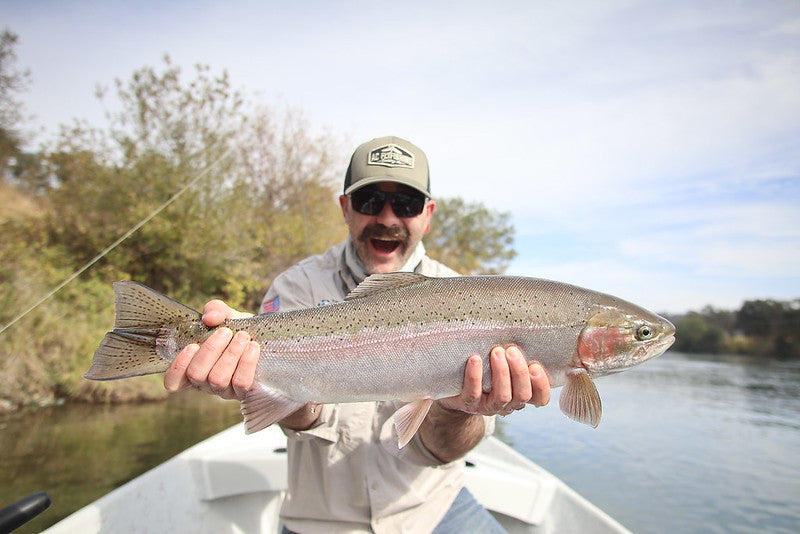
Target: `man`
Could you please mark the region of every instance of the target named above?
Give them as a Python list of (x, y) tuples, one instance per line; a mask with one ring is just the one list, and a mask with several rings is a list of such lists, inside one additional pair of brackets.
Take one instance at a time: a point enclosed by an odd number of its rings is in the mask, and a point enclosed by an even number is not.
[[(528, 364), (518, 347), (495, 347), (491, 352), (492, 390), (484, 394), (481, 386), (482, 362), (478, 354), (468, 357), (461, 395), (435, 401), (417, 434), (405, 448), (397, 448), (392, 416), (399, 403), (377, 402), (324, 405), (308, 404), (279, 422), (288, 439), (289, 489), (280, 515), (289, 531), (308, 532), (496, 532), (503, 530), (463, 487), (463, 462), (457, 462), (494, 428), (493, 415), (509, 413), (528, 404), (543, 405), (549, 401), (549, 381), (540, 364)], [(398, 137), (383, 137), (361, 144), (352, 155), (339, 201), (349, 232), (347, 240), (321, 255), (308, 258), (278, 276), (264, 298), (261, 312), (284, 311), (340, 301), (370, 274), (412, 270), (428, 276), (458, 276), (453, 270), (427, 257), (420, 238), (428, 231), (437, 203), (431, 198), (427, 157), (418, 147)], [(228, 398), (242, 398), (253, 383), (260, 348), (246, 333), (220, 329), (201, 346), (190, 345), (177, 356), (165, 376), (165, 387), (172, 392), (190, 386)], [(204, 307), (203, 322), (214, 327), (226, 318), (244, 316), (217, 300)]]

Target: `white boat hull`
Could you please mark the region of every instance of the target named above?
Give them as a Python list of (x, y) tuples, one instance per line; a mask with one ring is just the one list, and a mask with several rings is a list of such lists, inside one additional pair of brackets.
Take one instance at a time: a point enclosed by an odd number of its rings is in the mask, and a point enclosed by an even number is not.
[[(143, 533), (280, 533), (279, 509), (287, 486), (286, 438), (277, 426), (246, 436), (240, 423), (201, 442), (74, 513), (45, 531), (50, 534), (138, 532)], [(466, 457), (467, 486), (479, 501), (490, 510), (510, 533), (545, 533), (568, 532), (630, 534), (625, 528), (552, 475), (495, 438), (488, 438)]]

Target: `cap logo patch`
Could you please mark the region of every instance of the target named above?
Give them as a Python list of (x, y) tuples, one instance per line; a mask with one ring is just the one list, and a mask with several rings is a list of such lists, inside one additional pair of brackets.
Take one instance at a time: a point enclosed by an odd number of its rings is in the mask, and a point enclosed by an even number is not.
[(414, 157), (412, 154), (395, 144), (388, 144), (373, 150), (369, 153), (367, 165), (378, 165), (390, 167), (414, 168)]

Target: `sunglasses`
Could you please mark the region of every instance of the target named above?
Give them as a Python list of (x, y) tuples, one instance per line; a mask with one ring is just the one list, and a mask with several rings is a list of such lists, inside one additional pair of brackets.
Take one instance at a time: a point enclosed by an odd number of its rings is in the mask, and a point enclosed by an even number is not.
[(426, 196), (417, 192), (387, 192), (376, 189), (365, 187), (350, 194), (351, 202), (354, 209), (361, 214), (373, 216), (379, 214), (383, 209), (387, 201), (388, 201), (393, 211), (397, 217), (404, 218), (416, 217), (422, 212), (426, 201)]

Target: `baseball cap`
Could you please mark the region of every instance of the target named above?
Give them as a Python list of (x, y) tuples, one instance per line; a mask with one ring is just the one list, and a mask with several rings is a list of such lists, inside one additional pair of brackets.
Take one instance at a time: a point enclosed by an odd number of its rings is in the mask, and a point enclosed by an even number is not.
[(395, 182), (408, 186), (421, 192), (431, 198), (428, 161), (423, 151), (413, 144), (401, 138), (393, 136), (386, 136), (369, 141), (359, 146), (353, 154), (345, 176), (344, 189), (344, 194), (349, 194), (365, 186), (380, 182)]

